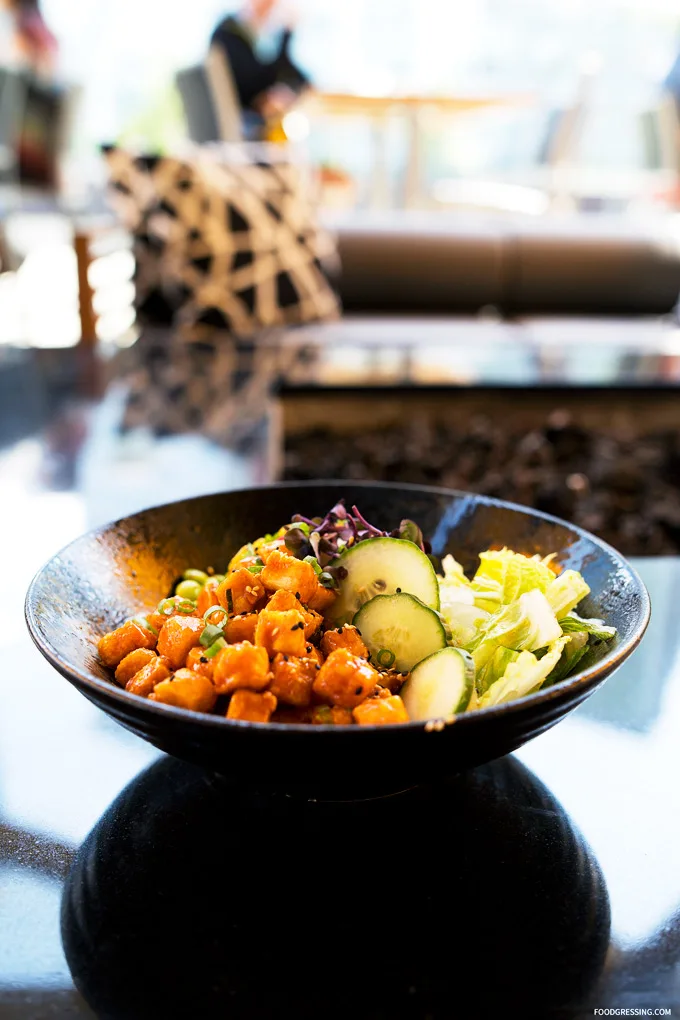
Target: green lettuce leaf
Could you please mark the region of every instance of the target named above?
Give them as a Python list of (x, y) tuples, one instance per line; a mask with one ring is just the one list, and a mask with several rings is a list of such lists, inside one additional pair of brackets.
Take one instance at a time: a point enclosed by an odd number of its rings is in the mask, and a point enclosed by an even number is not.
[(476, 677), (476, 687), (478, 691), (483, 693), (487, 690), (498, 680), (503, 676), (509, 664), (517, 660), (521, 653), (512, 649), (506, 648), (501, 646), (497, 648), (491, 657), (478, 673)]
[(515, 602), (522, 594), (535, 590), (545, 592), (556, 576), (544, 560), (538, 556), (528, 557), (506, 549), (498, 551), (490, 550), (480, 553), (480, 566), (471, 584), (476, 594), (476, 604), (491, 611), (497, 610), (499, 604), (506, 605)]
[(522, 651), (515, 660), (509, 663), (502, 677), (493, 684), (480, 699), (478, 708), (485, 708), (521, 698), (540, 688), (546, 678), (556, 666), (569, 639), (565, 636), (551, 643), (546, 654), (540, 659), (528, 651)]
[(475, 606), (459, 602), (450, 602), (441, 606), (440, 615), (447, 627), (449, 642), (455, 646), (467, 649), (470, 644), (474, 642), (482, 628), (488, 623), (490, 616), (488, 612)]
[(572, 611), (580, 601), (589, 594), (590, 589), (581, 574), (573, 570), (566, 570), (558, 576), (553, 578), (545, 593), (548, 600), (558, 620), (560, 620)]
[(563, 680), (574, 672), (578, 664), (588, 650), (589, 644), (589, 637), (586, 632), (570, 634), (562, 652), (560, 659), (555, 667), (549, 675), (546, 682), (551, 684)]
[(571, 612), (559, 621), (564, 633), (575, 634), (581, 633), (592, 636), (597, 640), (611, 640), (616, 634), (616, 628), (606, 625), (602, 620), (594, 618), (588, 619), (581, 618), (576, 612)]
[(562, 630), (545, 596), (538, 589), (521, 595), (517, 601), (505, 606), (491, 617), (479, 633), (476, 639), (468, 649), (472, 654), (478, 674), (482, 671), (499, 647), (509, 648), (518, 651), (534, 651), (547, 646), (562, 637)]

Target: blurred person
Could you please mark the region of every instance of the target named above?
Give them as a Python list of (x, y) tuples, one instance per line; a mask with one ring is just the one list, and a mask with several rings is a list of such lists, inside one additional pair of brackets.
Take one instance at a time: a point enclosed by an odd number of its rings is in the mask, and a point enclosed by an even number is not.
[(58, 50), (57, 40), (46, 24), (40, 9), (40, 0), (0, 0), (0, 12), (3, 16), (1, 24), (5, 35), (11, 37), (6, 41), (13, 58), (12, 62), (32, 72), (37, 77), (44, 79), (53, 77), (55, 73)]
[(267, 122), (280, 120), (310, 83), (307, 77), (291, 60), (292, 27), (288, 23), (280, 33), (273, 56), (268, 60), (262, 53), (262, 42), (269, 28), (278, 0), (249, 0), (240, 11), (225, 18), (214, 31), (210, 45), (222, 50), (230, 68), (243, 115), (247, 135), (262, 137)]

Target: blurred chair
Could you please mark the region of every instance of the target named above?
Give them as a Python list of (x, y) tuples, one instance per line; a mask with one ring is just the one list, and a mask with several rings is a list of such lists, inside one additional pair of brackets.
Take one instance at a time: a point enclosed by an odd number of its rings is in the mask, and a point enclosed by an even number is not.
[(200, 145), (219, 142), (240, 143), (243, 139), (240, 105), (230, 69), (222, 51), (212, 46), (205, 63), (182, 70), (176, 75), (176, 82), (183, 103), (189, 136), (192, 142)]
[(510, 181), (508, 172), (502, 172), (490, 179), (474, 180), (441, 180), (433, 186), (433, 198), (439, 204), (511, 213), (542, 214), (553, 204), (571, 202), (570, 181), (573, 177), (584, 127), (589, 109), (596, 74), (589, 71), (581, 75), (573, 104), (569, 107), (548, 109), (543, 125), (543, 131), (525, 168), (514, 172)]

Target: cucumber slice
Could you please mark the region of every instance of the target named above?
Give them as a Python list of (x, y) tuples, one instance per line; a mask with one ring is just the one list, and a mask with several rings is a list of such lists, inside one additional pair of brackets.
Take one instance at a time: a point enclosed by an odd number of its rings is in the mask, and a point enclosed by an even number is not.
[(432, 609), (438, 610), (440, 606), (438, 581), (433, 565), (426, 555), (412, 542), (400, 539), (384, 537), (366, 540), (346, 551), (334, 564), (347, 570), (347, 575), (341, 582), (338, 596), (328, 614), (330, 620), (336, 625), (350, 622), (362, 605), (378, 595), (392, 595), (398, 590), (415, 596)]
[(474, 691), (475, 671), (473, 658), (462, 649), (447, 647), (431, 655), (416, 665), (400, 693), (412, 721), (446, 718), (465, 711), (469, 705)]
[(391, 667), (401, 672), (408, 672), (420, 661), (434, 652), (446, 647), (446, 630), (438, 614), (413, 595), (402, 593), (393, 595), (378, 595), (365, 604), (353, 618), (353, 623), (359, 630), (363, 639), (371, 654), (371, 661), (375, 666)]

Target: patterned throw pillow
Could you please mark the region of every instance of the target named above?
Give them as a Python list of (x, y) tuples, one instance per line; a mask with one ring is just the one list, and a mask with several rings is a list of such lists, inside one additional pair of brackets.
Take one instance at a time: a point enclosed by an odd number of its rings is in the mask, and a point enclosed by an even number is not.
[(190, 161), (166, 157), (136, 157), (124, 150), (107, 146), (105, 153), (109, 169), (112, 200), (133, 236), (137, 268), (137, 303), (141, 316), (186, 327), (213, 327), (240, 336), (251, 336), (264, 328), (293, 325), (338, 317), (340, 303), (328, 279), (336, 267), (336, 254), (330, 237), (317, 226), (313, 206), (305, 194), (303, 173), (296, 164), (240, 161), (225, 163), (213, 151), (199, 152)]

